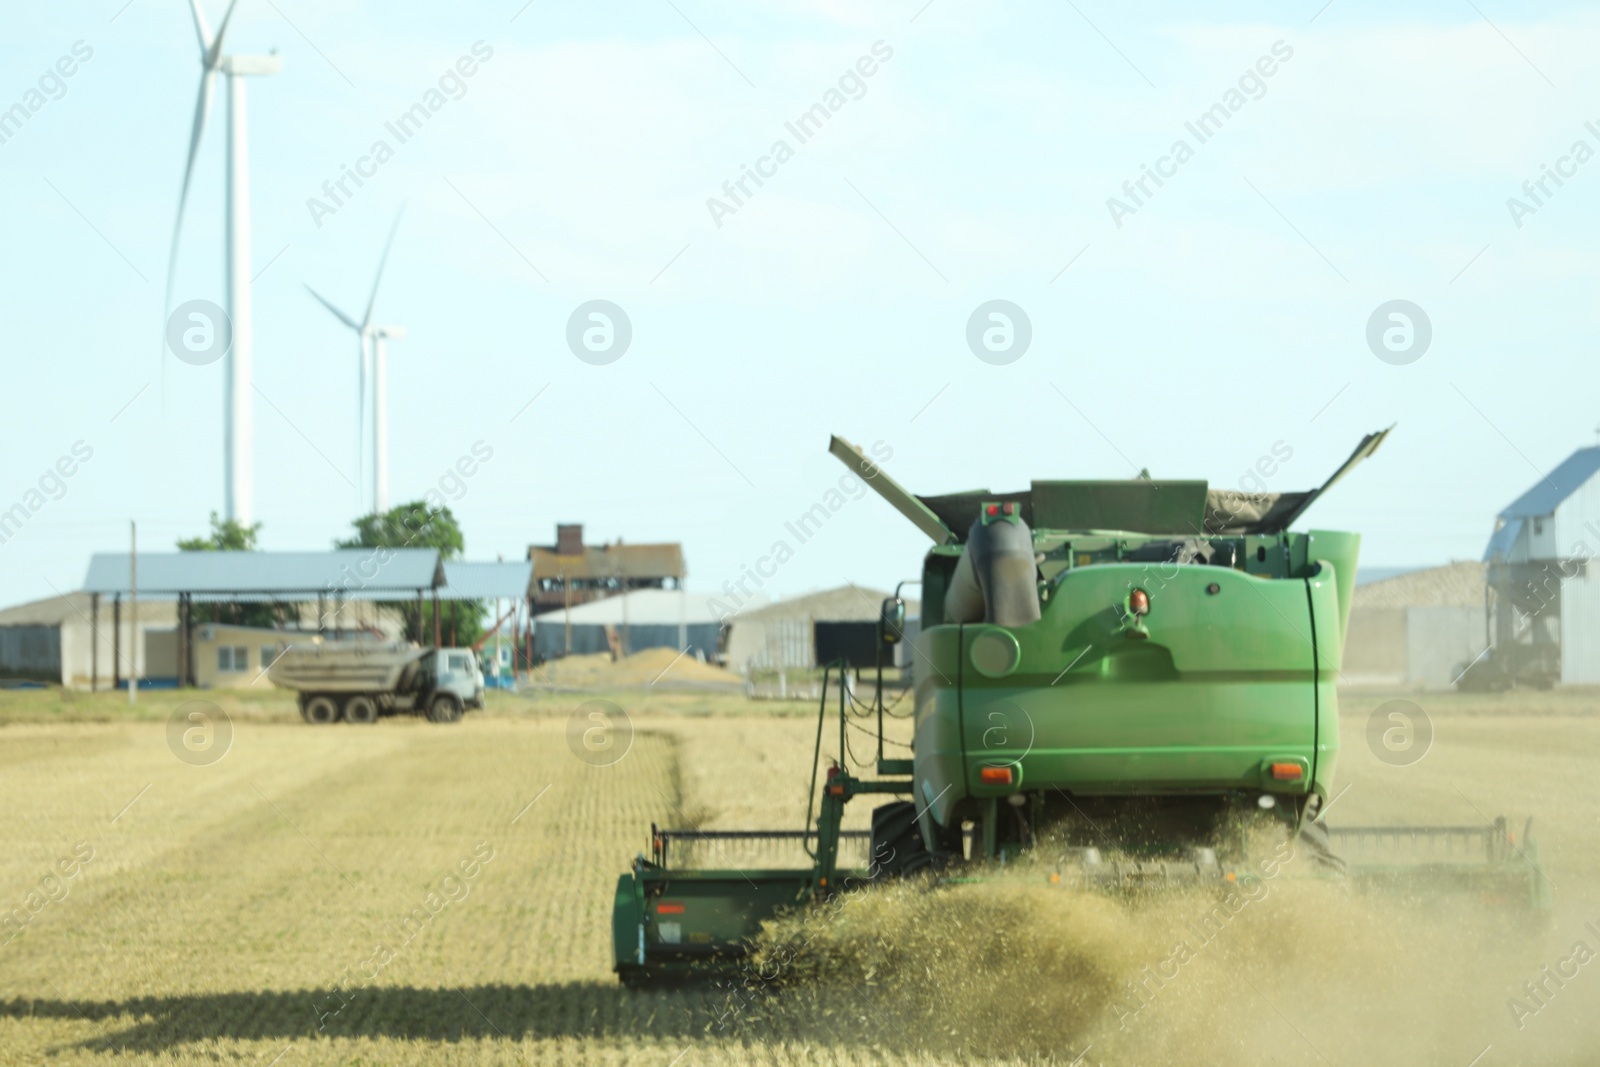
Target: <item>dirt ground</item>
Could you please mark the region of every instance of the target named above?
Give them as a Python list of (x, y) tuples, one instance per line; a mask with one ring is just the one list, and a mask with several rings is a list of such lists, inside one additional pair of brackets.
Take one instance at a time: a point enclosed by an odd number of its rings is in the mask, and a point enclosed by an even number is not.
[[(1288, 878), (1180, 967), (1169, 955), (1203, 901), (1121, 902), (1047, 890), (1027, 869), (992, 884), (874, 894), (819, 937), (814, 982), (731, 1007), (725, 990), (626, 992), (611, 979), (609, 915), (615, 878), (646, 843), (649, 824), (798, 828), (805, 816), (815, 709), (719, 694), (640, 689), (598, 694), (502, 695), (455, 727), (392, 719), (374, 726), (306, 727), (282, 696), (145, 693), (131, 715), (122, 696), (0, 692), (0, 1039), (0, 1063), (309, 1063), (1073, 1063), (1589, 1064), (1600, 1046), (1600, 878), (1600, 791), (1592, 785), (1600, 734), (1594, 693), (1491, 697), (1345, 693), (1337, 823), (1479, 823), (1491, 815), (1533, 816), (1557, 910), (1549, 930), (1525, 932), (1445, 901), (1419, 911)], [(1368, 720), (1394, 699), (1408, 699), (1431, 719), (1428, 753), (1408, 767), (1381, 760), (1367, 742)], [(568, 739), (601, 707), (625, 755), (605, 767), (578, 758)], [(209, 723), (169, 718), (196, 698)], [(225, 755), (209, 763), (224, 723), (232, 727)]]

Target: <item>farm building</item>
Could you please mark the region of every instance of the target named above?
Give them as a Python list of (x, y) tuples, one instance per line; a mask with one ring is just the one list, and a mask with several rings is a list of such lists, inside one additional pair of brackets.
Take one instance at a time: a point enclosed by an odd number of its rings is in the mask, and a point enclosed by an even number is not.
[[(829, 659), (838, 648), (858, 646), (875, 634), (881, 603), (889, 594), (880, 591), (849, 585), (779, 601), (764, 607), (742, 610), (731, 619), (726, 651), (726, 666), (732, 671), (809, 668), (819, 664), (819, 648)], [(907, 637), (914, 641), (919, 604), (907, 600)], [(908, 648), (909, 641), (899, 647)]]
[[(136, 624), (131, 615), (119, 609), (116, 613), (106, 612), (94, 620), (92, 596), (88, 593), (74, 592), (0, 610), (0, 677), (27, 678), (86, 689), (97, 674), (101, 686), (110, 686), (115, 679), (125, 678), (131, 668), (141, 677), (176, 677), (174, 654), (177, 612), (173, 601), (139, 602)], [(138, 640), (131, 640), (137, 629)], [(120, 654), (114, 663), (114, 651)]]
[(533, 566), (531, 591), (536, 615), (638, 590), (681, 590), (686, 570), (681, 544), (673, 543), (585, 545), (582, 524), (558, 524), (555, 545), (528, 547), (528, 559)]
[(0, 610), (0, 677), (31, 678), (84, 689), (123, 686), (131, 670), (143, 685), (172, 686), (180, 679), (203, 687), (266, 684), (260, 672), (286, 644), (317, 635), (427, 641), (435, 635), (406, 632), (399, 604), (436, 600), (479, 600), (495, 610), (501, 625), (497, 661), (510, 665), (515, 658), (519, 616), (525, 622), (531, 563), (442, 562), (434, 549), (343, 549), (324, 552), (152, 552), (138, 556), (137, 632), (134, 623), (133, 573), (126, 553), (96, 554), (91, 561), (82, 591)]
[(651, 648), (666, 647), (711, 659), (718, 653), (722, 624), (703, 596), (698, 598), (681, 590), (643, 589), (537, 615), (534, 620), (534, 647), (536, 658), (544, 660), (610, 651), (612, 635), (616, 638), (620, 651), (625, 655)]
[[(315, 628), (301, 632), (272, 628), (243, 626), (223, 623), (198, 625), (192, 637), (194, 684), (201, 688), (271, 688), (265, 672), (271, 663), (290, 644), (297, 640), (315, 639)], [(176, 660), (174, 655), (170, 672), (176, 677)]]
[(1592, 559), (1600, 550), (1600, 447), (1580, 448), (1499, 513), (1483, 557), (1488, 569), (1490, 650), (1468, 675), (1468, 682), (1487, 689), (1515, 685), (1600, 684), (1600, 573)]
[[(477, 600), (485, 606), (487, 628), (481, 656), (487, 685), (500, 688), (514, 687), (516, 671), (531, 664), (533, 632), (531, 578), (533, 564), (529, 561), (474, 562), (450, 560), (443, 563), (444, 585), (441, 595), (446, 599)], [(453, 633), (448, 643), (456, 644)]]
[(1468, 561), (1412, 571), (1364, 583), (1358, 574), (1340, 678), (1342, 684), (1435, 689), (1448, 689), (1485, 646), (1485, 565)]

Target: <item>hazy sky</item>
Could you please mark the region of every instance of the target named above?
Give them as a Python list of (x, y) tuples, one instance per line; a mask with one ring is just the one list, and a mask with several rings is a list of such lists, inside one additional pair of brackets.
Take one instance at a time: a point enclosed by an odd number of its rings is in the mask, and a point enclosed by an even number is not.
[[(890, 450), (889, 473), (918, 492), (1024, 487), (1032, 478), (1171, 476), (1236, 485), (1261, 458), (1289, 452), (1270, 488), (1305, 489), (1321, 481), (1368, 430), (1400, 424), (1384, 450), (1309, 515), (1310, 525), (1359, 530), (1373, 566), (1478, 557), (1499, 509), (1596, 432), (1594, 237), (1600, 217), (1600, 151), (1600, 15), (1577, 4), (1311, 2), (1233, 5), (1203, 17), (1186, 4), (641, 0), (631, 4), (240, 1), (229, 52), (280, 51), (282, 72), (249, 84), (255, 260), (255, 511), (267, 549), (326, 548), (358, 512), (355, 339), (304, 292), (305, 283), (359, 312), (395, 210), (407, 203), (376, 313), (409, 333), (390, 348), (391, 498), (421, 497), (481, 442), (493, 456), (454, 491), (471, 558), (518, 557), (561, 521), (584, 521), (591, 539), (682, 540), (694, 589), (711, 592), (766, 552), (844, 473), (824, 451), (830, 432)], [(145, 548), (168, 549), (222, 507), (221, 368), (161, 359), (163, 281), (200, 63), (184, 0), (13, 5), (0, 46), (0, 109), (26, 108), (0, 144), (0, 357), (5, 361), (0, 511), (20, 502), (79, 441), (93, 453), (0, 549), (0, 604), (77, 587), (92, 551), (122, 549), (133, 517)], [(766, 583), (769, 594), (915, 576), (925, 539), (884, 504), (850, 501)], [(223, 91), (199, 157), (174, 301), (222, 298)], [(1032, 342), (1019, 360), (996, 366), (968, 347), (968, 318), (988, 300), (1010, 300), (1029, 316)], [(568, 349), (568, 317), (596, 298), (624, 308), (633, 337), (621, 359), (595, 366)], [(1421, 359), (1395, 366), (1368, 347), (1368, 318), (1397, 298), (1424, 309), (1433, 337)], [(371, 174), (329, 213), (307, 203), (349, 166)], [(439, 106), (404, 143), (385, 125), (429, 101)], [(790, 130), (816, 104), (828, 117)], [(393, 155), (362, 164), (382, 139)]]

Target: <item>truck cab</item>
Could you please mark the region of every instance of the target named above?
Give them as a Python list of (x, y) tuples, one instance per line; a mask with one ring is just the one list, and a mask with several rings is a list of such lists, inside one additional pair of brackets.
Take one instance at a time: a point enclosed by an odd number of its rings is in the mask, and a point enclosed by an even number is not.
[(428, 659), (434, 694), (447, 694), (455, 698), (463, 708), (482, 708), (484, 703), (485, 681), (476, 655), (471, 648), (447, 648), (436, 650)]

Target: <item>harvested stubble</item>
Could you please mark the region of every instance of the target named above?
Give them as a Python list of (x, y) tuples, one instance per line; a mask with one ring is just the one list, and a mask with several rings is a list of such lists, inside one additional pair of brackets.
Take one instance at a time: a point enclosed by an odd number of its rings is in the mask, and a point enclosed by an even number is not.
[[(491, 715), (445, 729), (406, 719), (370, 727), (306, 728), (285, 708), (237, 723), (232, 752), (212, 767), (190, 767), (171, 756), (164, 722), (30, 723), (5, 727), (0, 763), (0, 909), (24, 908), (56, 863), (85, 841), (94, 854), (0, 951), (0, 1062), (323, 1063), (813, 1063), (1069, 1062), (1091, 1044), (1083, 1064), (1466, 1064), (1491, 1044), (1485, 1063), (1582, 1064), (1600, 1041), (1592, 967), (1546, 990), (1539, 1011), (1515, 1027), (1506, 1001), (1570, 955), (1600, 911), (1600, 797), (1588, 786), (1600, 731), (1587, 716), (1437, 715), (1436, 751), (1415, 768), (1389, 768), (1366, 754), (1361, 707), (1350, 700), (1341, 777), (1355, 784), (1338, 809), (1349, 821), (1468, 821), (1473, 809), (1540, 812), (1559, 909), (1554, 931), (1529, 937), (1482, 926), (1480, 914), (1448, 903), (1403, 908), (1286, 874), (1203, 941), (1195, 929), (1216, 901), (1198, 894), (1120, 901), (1050, 886), (1027, 864), (987, 883), (929, 889), (914, 883), (847, 899), (833, 913), (775, 924), (760, 963), (777, 981), (635, 994), (609, 977), (609, 906), (616, 874), (643, 845), (649, 822), (677, 822), (676, 808), (704, 825), (797, 827), (803, 816), (815, 721), (753, 714), (673, 715), (666, 697), (630, 702), (634, 748), (616, 767), (588, 767), (567, 749), (565, 707), (498, 702)], [(1180, 939), (1193, 958), (1171, 963)]]

